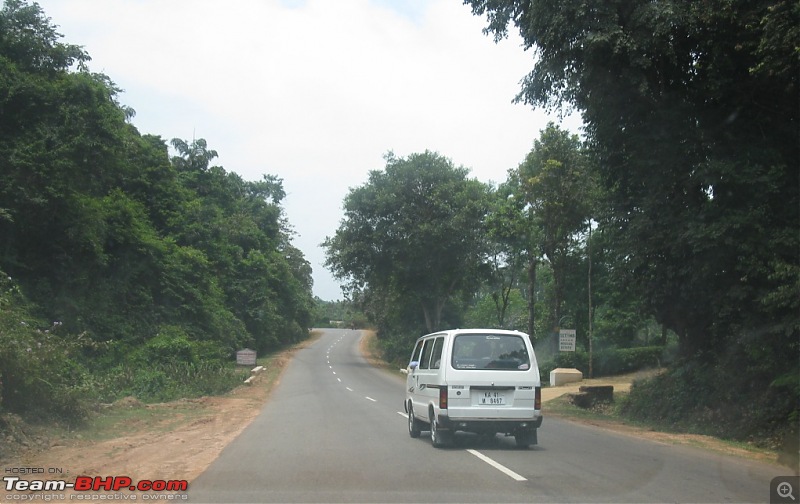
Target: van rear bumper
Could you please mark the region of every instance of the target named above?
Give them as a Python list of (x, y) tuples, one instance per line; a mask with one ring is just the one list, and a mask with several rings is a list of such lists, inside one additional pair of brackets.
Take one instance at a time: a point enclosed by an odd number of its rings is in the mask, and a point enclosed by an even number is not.
[(452, 431), (461, 431), (477, 433), (496, 433), (500, 432), (510, 434), (521, 431), (538, 429), (542, 425), (543, 419), (542, 415), (529, 419), (515, 419), (507, 420), (487, 419), (465, 418), (450, 418), (443, 409), (438, 416), (438, 425), (440, 428)]

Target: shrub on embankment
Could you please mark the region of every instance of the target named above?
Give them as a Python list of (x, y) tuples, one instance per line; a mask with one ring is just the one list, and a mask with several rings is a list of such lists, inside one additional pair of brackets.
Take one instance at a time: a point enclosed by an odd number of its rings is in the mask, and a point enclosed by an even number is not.
[(632, 420), (643, 421), (671, 431), (704, 434), (726, 439), (752, 443), (757, 446), (781, 451), (782, 462), (797, 465), (799, 424), (798, 405), (798, 376), (785, 375), (783, 379), (773, 379), (766, 373), (761, 373), (749, 366), (734, 366), (730, 359), (713, 364), (694, 359), (677, 363), (666, 372), (640, 382), (635, 382), (621, 408), (621, 413)]
[[(34, 315), (35, 307), (22, 295), (18, 286), (6, 275), (0, 274), (0, 414), (13, 413), (29, 420), (54, 420), (74, 425), (83, 421), (103, 402), (112, 402), (125, 396), (134, 396), (145, 402), (166, 401), (180, 398), (225, 393), (243, 382), (243, 373), (235, 368), (230, 355), (214, 342), (190, 340), (179, 327), (166, 326), (156, 336), (137, 348), (125, 348), (117, 344), (95, 341), (83, 334), (67, 335), (60, 322), (47, 322)], [(108, 367), (102, 364), (114, 360), (119, 363)]]

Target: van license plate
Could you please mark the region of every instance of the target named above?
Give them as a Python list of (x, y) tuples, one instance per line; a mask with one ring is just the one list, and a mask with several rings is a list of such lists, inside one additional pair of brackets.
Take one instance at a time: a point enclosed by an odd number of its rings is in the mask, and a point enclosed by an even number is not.
[(480, 405), (501, 405), (505, 404), (505, 395), (503, 392), (493, 391), (483, 391), (479, 393), (478, 401)]

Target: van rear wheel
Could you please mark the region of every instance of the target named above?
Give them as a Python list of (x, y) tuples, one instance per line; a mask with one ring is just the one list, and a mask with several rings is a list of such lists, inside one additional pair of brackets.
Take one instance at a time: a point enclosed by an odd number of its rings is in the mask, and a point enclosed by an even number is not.
[(408, 429), (410, 437), (414, 438), (418, 438), (421, 433), (420, 422), (416, 418), (413, 411), (413, 407), (409, 402), (408, 409)]
[(537, 433), (535, 429), (533, 430), (526, 430), (518, 432), (514, 435), (517, 447), (523, 449), (527, 449), (532, 444), (537, 444)]
[(441, 448), (446, 446), (450, 444), (451, 440), (451, 433), (441, 431), (438, 427), (434, 412), (431, 410), (429, 414), (430, 425), (431, 441), (433, 446), (437, 448)]

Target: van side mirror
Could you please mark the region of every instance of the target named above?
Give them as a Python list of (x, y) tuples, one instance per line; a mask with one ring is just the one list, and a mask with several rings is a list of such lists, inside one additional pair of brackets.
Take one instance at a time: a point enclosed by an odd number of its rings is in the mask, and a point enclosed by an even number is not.
[(411, 363), (410, 361), (409, 368), (412, 370), (416, 369), (419, 365), (419, 362), (417, 361), (412, 361)]

